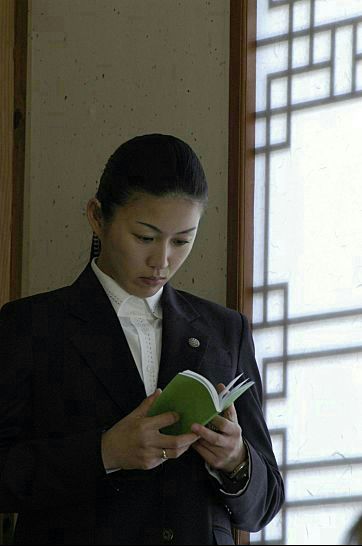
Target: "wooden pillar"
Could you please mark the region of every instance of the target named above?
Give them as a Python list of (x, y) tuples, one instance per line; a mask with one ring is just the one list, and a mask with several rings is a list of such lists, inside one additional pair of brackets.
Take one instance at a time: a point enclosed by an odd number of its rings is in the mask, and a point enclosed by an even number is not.
[(230, 0), (230, 58), (229, 81), (229, 138), (228, 227), (227, 284), (227, 306), (244, 312), (251, 322), (252, 320), (253, 251), (254, 175), (255, 140), (255, 105), (256, 71), (256, 0)]
[[(27, 48), (28, 0), (0, 0), (0, 156), (0, 307), (9, 300), (21, 297), (21, 283), (22, 241), (25, 144), (26, 96)], [(0, 544), (11, 544), (13, 530), (16, 519), (16, 514), (0, 514)]]
[[(227, 262), (227, 306), (244, 313), (252, 323), (253, 273), (253, 248), (254, 182), (255, 118), (256, 60), (256, 0), (230, 0), (230, 54), (229, 77), (229, 169), (228, 192), (228, 239)], [(233, 528), (235, 544), (250, 544), (249, 533)]]
[(0, 306), (10, 299), (11, 283), (11, 240), (13, 184), (13, 118), (14, 96), (14, 69), (13, 52), (15, 36), (15, 5), (13, 0), (1, 0), (0, 5), (0, 79), (1, 83), (0, 88), (0, 140), (1, 144), (0, 149)]
[(11, 299), (19, 298), (21, 294), (22, 227), (23, 221), (23, 204), (25, 149), (26, 89), (28, 0), (0, 0), (0, 107), (0, 223), (0, 306)]

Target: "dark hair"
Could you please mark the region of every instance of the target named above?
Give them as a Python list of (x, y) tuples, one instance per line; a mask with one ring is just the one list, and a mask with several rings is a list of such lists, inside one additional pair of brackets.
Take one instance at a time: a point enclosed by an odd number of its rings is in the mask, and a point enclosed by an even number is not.
[(109, 159), (102, 174), (96, 196), (101, 204), (104, 221), (111, 221), (117, 207), (125, 205), (139, 193), (145, 193), (157, 196), (178, 195), (198, 201), (206, 206), (208, 193), (206, 177), (202, 166), (197, 156), (190, 146), (180, 139), (170, 135), (158, 134), (147, 134), (133, 138), (119, 146)]
[[(202, 165), (196, 154), (188, 144), (180, 139), (171, 135), (161, 134), (147, 134), (132, 138), (119, 146), (111, 156), (107, 162), (101, 177), (99, 186), (96, 196), (101, 205), (102, 218), (107, 222), (111, 222), (117, 208), (125, 205), (140, 194), (144, 193), (156, 196), (182, 196), (199, 202), (206, 208), (208, 196), (208, 190), (206, 178)], [(100, 254), (100, 240), (93, 234), (90, 259)]]

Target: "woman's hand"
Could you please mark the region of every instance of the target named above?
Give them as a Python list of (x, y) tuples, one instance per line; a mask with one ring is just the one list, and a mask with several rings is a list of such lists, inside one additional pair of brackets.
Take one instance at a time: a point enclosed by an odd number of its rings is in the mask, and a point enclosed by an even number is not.
[(105, 470), (118, 469), (141, 469), (146, 470), (151, 469), (161, 464), (166, 460), (164, 454), (168, 458), (177, 458), (185, 452), (198, 438), (196, 434), (191, 433), (175, 436), (162, 434), (159, 430), (178, 421), (178, 415), (173, 412), (164, 413), (157, 416), (148, 417), (147, 414), (153, 402), (162, 391), (158, 389), (148, 397), (132, 412), (113, 426), (102, 435), (102, 457)]
[[(247, 459), (247, 451), (242, 438), (241, 430), (234, 405), (233, 404), (224, 411), (222, 415), (217, 416), (210, 422), (217, 431), (217, 432), (205, 426), (197, 424), (192, 425), (191, 430), (201, 438), (192, 446), (210, 466), (216, 469), (226, 472), (231, 472), (239, 464)], [(218, 393), (226, 387), (220, 383), (217, 387)]]

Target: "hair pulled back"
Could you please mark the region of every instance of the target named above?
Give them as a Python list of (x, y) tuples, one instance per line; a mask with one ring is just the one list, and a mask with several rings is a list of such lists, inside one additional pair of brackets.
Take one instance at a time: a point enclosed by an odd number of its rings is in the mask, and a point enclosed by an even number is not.
[(178, 195), (199, 201), (206, 205), (208, 192), (205, 174), (202, 166), (196, 154), (188, 144), (174, 136), (161, 134), (148, 134), (133, 138), (119, 146), (111, 156), (105, 166), (96, 196), (101, 204), (104, 221), (111, 221), (117, 207), (126, 205), (130, 201), (139, 193), (147, 193), (155, 196)]
[[(206, 208), (208, 196), (208, 190), (206, 178), (202, 165), (195, 152), (187, 143), (172, 135), (154, 133), (135, 137), (121, 144), (108, 159), (101, 177), (96, 197), (100, 203), (102, 216), (105, 222), (111, 222), (118, 207), (125, 206), (140, 194), (149, 194), (153, 196), (180, 196), (200, 202)], [(91, 258), (98, 255), (100, 251), (100, 241), (93, 236)]]

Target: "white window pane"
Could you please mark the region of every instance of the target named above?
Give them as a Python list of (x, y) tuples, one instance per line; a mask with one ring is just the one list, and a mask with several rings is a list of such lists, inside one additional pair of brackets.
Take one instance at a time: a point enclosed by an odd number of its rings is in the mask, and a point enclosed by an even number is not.
[[(316, 110), (304, 110), (294, 114), (291, 148), (284, 153), (276, 154), (272, 163), (271, 188), (270, 257), (271, 280), (281, 282), (284, 274), (291, 281), (290, 314), (318, 313), (326, 310), (362, 307), (362, 296), (358, 281), (360, 273), (360, 262), (358, 257), (362, 255), (362, 232), (361, 225), (362, 199), (360, 175), (362, 171), (362, 157), (359, 139), (350, 138), (351, 131), (358, 131), (362, 124), (362, 107), (356, 107), (352, 101), (333, 104)], [(291, 226), (299, 226), (292, 231)]]
[(352, 17), (361, 16), (362, 14), (362, 5), (361, 0), (315, 0), (315, 24), (318, 25), (338, 21)]
[(267, 300), (267, 317), (269, 321), (280, 320), (284, 319), (284, 315), (285, 309), (284, 310), (285, 303), (285, 297), (283, 289), (276, 289), (271, 291), (270, 290)]
[(361, 347), (362, 343), (362, 314), (358, 314), (345, 317), (336, 316), (338, 318), (326, 320), (322, 314), (320, 320), (311, 322), (303, 322), (291, 325), (288, 329), (288, 352), (292, 354), (300, 354), (305, 350), (306, 344), (305, 340), (308, 339), (308, 352), (323, 351), (337, 350), (341, 348), (346, 348)]
[(266, 376), (266, 380), (268, 392), (268, 394), (272, 394), (281, 393), (283, 390), (284, 385), (283, 376), (283, 365), (281, 361), (276, 363), (272, 363), (267, 366)]
[(362, 426), (358, 417), (362, 414), (362, 204), (360, 133), (362, 118), (362, 0), (347, 2), (297, 0), (288, 4), (294, 11), (288, 22), (293, 28), (275, 27), (266, 38), (269, 17), (276, 12), (276, 2), (260, 2), (259, 29), (264, 29), (264, 35), (258, 35), (257, 74), (258, 145), (255, 168), (254, 336), (257, 356), (265, 391), (265, 412), (278, 462), (285, 478), (287, 498), (285, 508), (267, 528), (251, 538), (252, 542), (288, 544), (343, 544), (343, 538), (362, 507)]
[(288, 124), (287, 114), (280, 115), (272, 115), (270, 123), (270, 145), (274, 145), (285, 142), (287, 138), (287, 122)]
[(255, 144), (256, 148), (264, 147), (266, 144), (266, 122), (265, 118), (261, 118), (263, 119), (258, 119), (256, 120), (255, 133)]
[(276, 108), (286, 106), (288, 101), (287, 92), (288, 81), (287, 78), (279, 78), (272, 81), (271, 86), (271, 108)]
[[(264, 281), (264, 258), (265, 250), (264, 231), (265, 209), (265, 188), (264, 184), (259, 184), (255, 186), (254, 195), (254, 215), (258, 220), (254, 225), (254, 286), (261, 286)], [(256, 157), (255, 166), (255, 177), (260, 180), (265, 180), (265, 155), (260, 155)], [(257, 318), (255, 319), (258, 321), (261, 319)]]
[(307, 28), (310, 26), (310, 0), (301, 0), (297, 2), (294, 2), (293, 11), (293, 30), (295, 31)]
[(278, 357), (282, 354), (283, 350), (283, 331), (282, 327), (271, 327), (260, 332), (258, 329), (255, 330), (254, 335), (256, 346), (257, 360), (262, 368), (262, 364), (263, 358), (270, 357)]
[(256, 78), (256, 111), (263, 111), (266, 107), (267, 99), (265, 91), (267, 83), (267, 76), (273, 73), (288, 69), (288, 45), (286, 41), (281, 43), (264, 46), (260, 46), (257, 50), (257, 64), (258, 68)]
[(293, 104), (312, 101), (328, 97), (330, 84), (330, 74), (329, 70), (323, 69), (321, 70), (316, 70), (294, 75), (292, 81), (292, 102)]
[(361, 54), (362, 52), (362, 23), (361, 23), (357, 25), (357, 40), (356, 49), (356, 53)]
[(334, 94), (340, 94), (352, 92), (352, 42), (353, 36), (352, 31), (352, 27), (348, 26), (337, 30), (336, 35), (335, 62), (336, 69), (335, 70)]
[(296, 470), (291, 470), (288, 475), (287, 488), (288, 497), (290, 502), (299, 501), (308, 501), (312, 499), (328, 499), (332, 497), (347, 497), (352, 494), (358, 495), (360, 492), (360, 485), (362, 482), (362, 464), (352, 466), (348, 464), (342, 464), (338, 466), (326, 467), (310, 469), (308, 468)]
[(360, 61), (356, 63), (356, 89), (357, 91), (361, 91), (362, 89), (362, 61)]
[(253, 320), (256, 322), (262, 322), (263, 318), (263, 295), (258, 293), (255, 290), (253, 300)]
[(285, 446), (284, 445), (284, 439), (282, 435), (277, 433), (273, 433), (271, 437), (272, 439), (273, 448), (274, 452), (278, 465), (282, 466), (283, 462), (283, 458), (284, 456), (283, 451)]
[(310, 45), (310, 41), (309, 36), (302, 36), (293, 40), (293, 45), (292, 52), (293, 50), (292, 60), (292, 67), (294, 68), (308, 65), (309, 61)]
[(314, 39), (313, 54), (315, 63), (329, 61), (331, 58), (331, 31), (324, 31), (322, 32), (318, 32), (314, 35)]
[(287, 5), (282, 6), (272, 5), (269, 8), (269, 0), (258, 0), (257, 7), (257, 34), (259, 39), (266, 38), (288, 32), (289, 8)]
[(289, 544), (308, 545), (314, 544), (323, 545), (337, 545), (346, 544), (345, 538), (346, 532), (352, 525), (358, 514), (362, 513), (362, 503), (352, 506), (344, 503), (337, 505), (321, 505), (320, 507), (312, 506), (309, 508), (292, 508), (288, 511), (287, 530), (287, 535), (290, 540)]
[(286, 398), (273, 399), (268, 402), (266, 411), (269, 425), (273, 428), (286, 428), (288, 464), (327, 461), (339, 461), (345, 457), (354, 458), (360, 456), (362, 443), (362, 429), (361, 422), (356, 416), (362, 415), (362, 375), (360, 371), (362, 364), (362, 353), (357, 357), (353, 354), (339, 354), (319, 358), (314, 355), (293, 361), (291, 354), (287, 367), (286, 390), (287, 394)]

